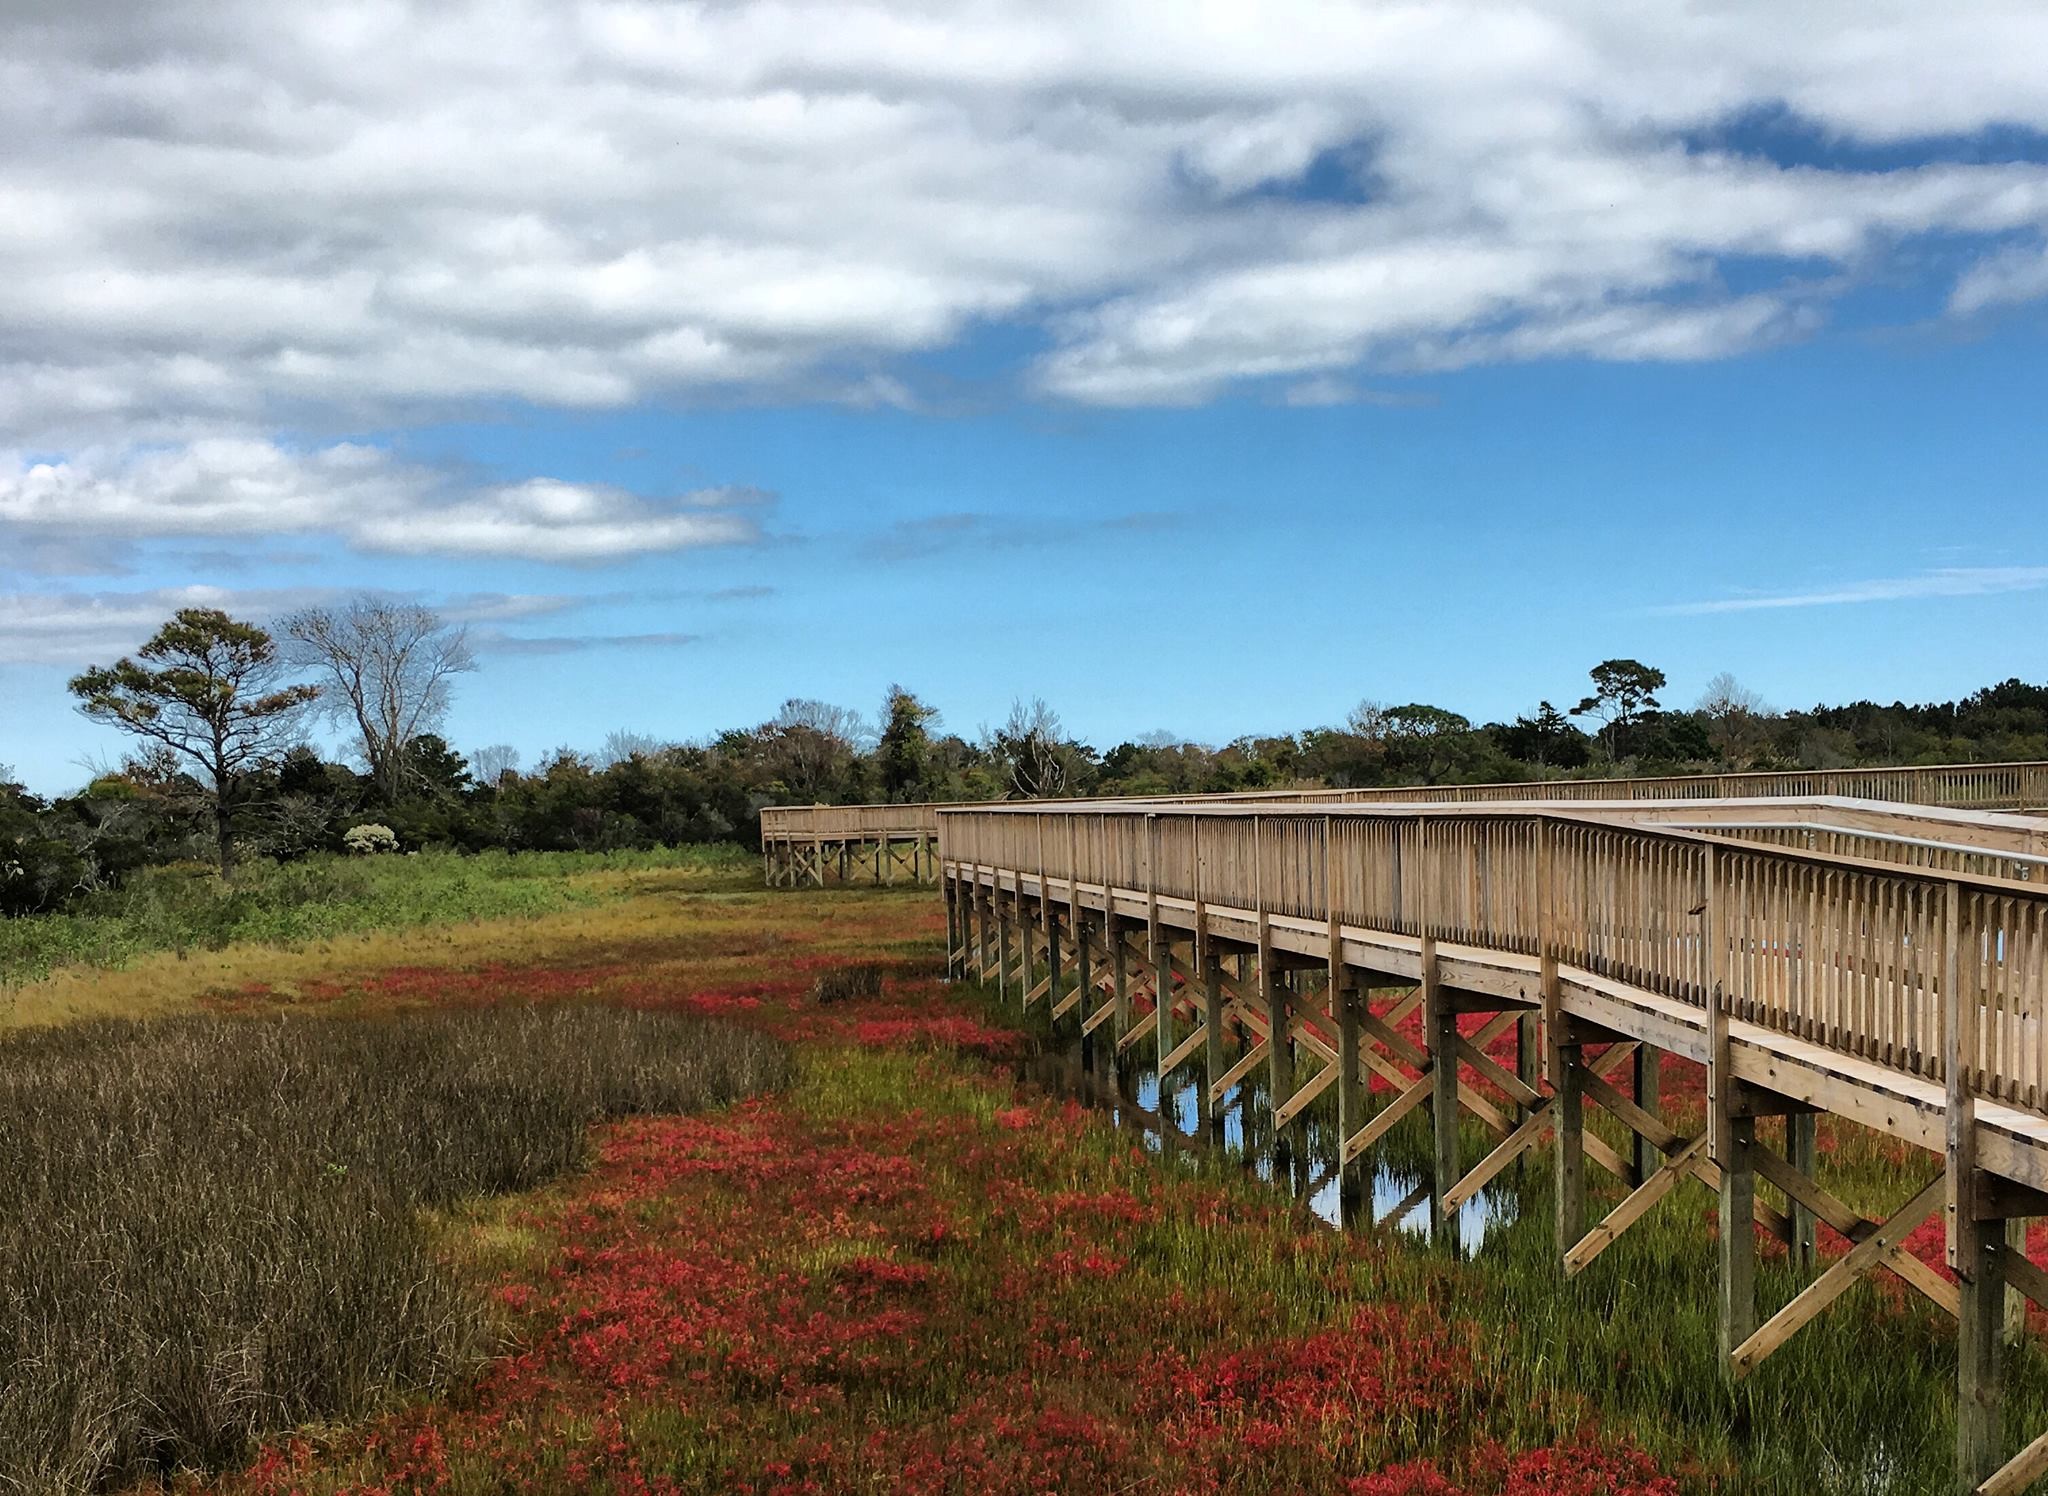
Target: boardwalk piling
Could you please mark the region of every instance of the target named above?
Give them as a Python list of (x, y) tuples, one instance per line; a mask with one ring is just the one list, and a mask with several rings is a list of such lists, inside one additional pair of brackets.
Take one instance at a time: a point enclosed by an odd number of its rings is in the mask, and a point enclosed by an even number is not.
[[(1633, 1099), (1645, 1112), (1656, 1113), (1659, 1107), (1661, 1051), (1652, 1044), (1638, 1045), (1632, 1058)], [(1630, 1184), (1632, 1188), (1641, 1186), (1657, 1168), (1661, 1156), (1647, 1137), (1638, 1132), (1633, 1134), (1631, 1157)]]
[(1441, 981), (1435, 937), (1425, 934), (1420, 941), (1420, 980), (1423, 996), (1424, 1029), (1432, 1080), (1431, 1111), (1433, 1143), (1432, 1238), (1455, 1253), (1458, 1244), (1456, 1207), (1448, 1201), (1446, 1192), (1460, 1180), (1458, 1071), (1458, 1015)]
[(1566, 1018), (1547, 1026), (1553, 1100), (1555, 1157), (1555, 1247), (1561, 1259), (1581, 1240), (1586, 1228), (1583, 1116), (1583, 1047)]
[(1226, 1070), (1223, 1044), (1224, 1034), (1223, 978), (1221, 958), (1212, 951), (1206, 958), (1203, 968), (1204, 985), (1205, 1061), (1204, 1110), (1213, 1132), (1220, 1137), (1225, 1100), (1220, 1089), (1220, 1081)]
[(1728, 1113), (1734, 1097), (1725, 1095), (1716, 1101), (1716, 1132), (1721, 1140), (1717, 1161), (1721, 1174), (1718, 1220), (1718, 1332), (1720, 1353), (1725, 1375), (1738, 1375), (1733, 1358), (1736, 1349), (1747, 1342), (1756, 1329), (1755, 1280), (1754, 1172), (1755, 1118)]
[[(1786, 1116), (1787, 1157), (1791, 1167), (1809, 1179), (1814, 1177), (1817, 1163), (1817, 1113), (1810, 1111), (1799, 1111)], [(1815, 1265), (1817, 1249), (1817, 1221), (1814, 1211), (1801, 1202), (1793, 1200), (1791, 1214), (1792, 1228), (1791, 1257), (1793, 1265), (1803, 1272), (1810, 1272)]]
[(997, 990), (999, 1000), (1006, 1002), (1008, 997), (1010, 965), (1011, 909), (1001, 889), (1001, 875), (999, 870), (994, 873), (994, 883), (990, 893), (990, 899), (995, 908), (996, 938)]

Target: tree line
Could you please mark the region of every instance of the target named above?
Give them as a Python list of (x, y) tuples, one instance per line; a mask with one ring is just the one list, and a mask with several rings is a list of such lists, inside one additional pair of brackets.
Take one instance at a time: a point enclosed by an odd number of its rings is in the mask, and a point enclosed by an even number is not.
[[(83, 715), (126, 733), (132, 750), (75, 793), (44, 801), (0, 771), (0, 911), (43, 912), (115, 887), (145, 867), (203, 860), (229, 875), (245, 855), (285, 860), (388, 841), (349, 832), (369, 824), (389, 828), (399, 848), (609, 850), (757, 837), (759, 809), (776, 804), (1212, 793), (1309, 785), (1342, 787), (2048, 758), (2048, 687), (2009, 679), (1948, 703), (1858, 703), (1779, 712), (1724, 674), (1690, 708), (1666, 706), (1664, 672), (1632, 659), (1604, 660), (1590, 670), (1585, 693), (1567, 709), (1546, 700), (1510, 721), (1479, 723), (1438, 704), (1361, 701), (1343, 723), (1208, 746), (1155, 735), (1100, 749), (1071, 735), (1043, 700), (1018, 701), (1002, 723), (967, 737), (944, 729), (938, 710), (902, 686), (891, 686), (872, 721), (854, 708), (792, 698), (768, 721), (683, 744), (618, 730), (594, 753), (562, 746), (528, 767), (504, 744), (460, 752), (441, 735), (455, 683), (477, 665), (462, 631), (425, 607), (366, 595), (339, 607), (303, 610), (270, 630), (211, 609), (182, 609), (131, 657), (82, 671), (69, 685)], [(347, 761), (320, 752), (310, 737), (322, 718), (341, 731)]]

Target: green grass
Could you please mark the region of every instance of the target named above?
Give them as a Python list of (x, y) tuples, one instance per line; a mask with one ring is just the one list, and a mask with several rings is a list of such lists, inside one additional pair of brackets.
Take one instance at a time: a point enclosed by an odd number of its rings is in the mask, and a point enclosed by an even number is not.
[(629, 884), (632, 874), (672, 869), (736, 872), (751, 865), (751, 855), (734, 845), (604, 853), (493, 852), (471, 855), (441, 852), (353, 858), (329, 855), (286, 864), (259, 862), (245, 865), (229, 883), (205, 866), (183, 865), (146, 870), (120, 889), (94, 895), (72, 912), (0, 920), (0, 987), (35, 981), (67, 966), (116, 968), (150, 952), (220, 950), (234, 944), (289, 946), (344, 934), (546, 913), (595, 902)]

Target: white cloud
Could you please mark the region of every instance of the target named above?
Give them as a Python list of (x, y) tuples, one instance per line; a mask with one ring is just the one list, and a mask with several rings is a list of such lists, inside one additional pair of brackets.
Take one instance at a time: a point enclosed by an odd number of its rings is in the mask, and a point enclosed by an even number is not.
[(61, 461), (34, 461), (21, 454), (0, 453), (0, 537), (88, 537), (103, 543), (165, 537), (330, 534), (365, 552), (592, 562), (756, 539), (763, 494), (748, 489), (709, 489), (657, 501), (608, 487), (537, 478), (509, 484), (464, 487), (442, 470), (398, 460), (382, 448), (346, 442), (299, 453), (262, 439), (215, 437), (172, 448), (88, 452)]
[(1983, 258), (1960, 278), (1950, 298), (1951, 311), (1966, 315), (2048, 297), (2048, 245), (2009, 249)]
[(1673, 604), (1653, 609), (1660, 614), (1695, 615), (1862, 604), (1943, 597), (1969, 597), (2048, 589), (2048, 566), (1945, 567), (1899, 577), (1853, 580), (1790, 593), (1748, 595)]
[(331, 594), (325, 589), (283, 589), (235, 592), (211, 586), (198, 585), (125, 592), (75, 593), (0, 593), (0, 658), (11, 664), (77, 667), (93, 661), (106, 662), (135, 648), (179, 609), (189, 607), (222, 608), (241, 616), (268, 617), (327, 600)]
[[(208, 585), (84, 592), (65, 590), (0, 593), (0, 662), (76, 668), (132, 652), (177, 610), (189, 607), (215, 608), (267, 625), (300, 608), (337, 603), (345, 594), (343, 589), (323, 586), (231, 589)], [(466, 626), (476, 648), (496, 653), (556, 653), (582, 649), (691, 642), (696, 636), (678, 633), (615, 635), (581, 633), (534, 636), (509, 633), (505, 626), (567, 616), (623, 600), (619, 594), (564, 594), (457, 593), (439, 597), (406, 596), (427, 603), (452, 624)]]
[(1365, 388), (1339, 377), (1322, 375), (1287, 386), (1279, 392), (1277, 403), (1294, 408), (1319, 408), (1348, 405), (1370, 405), (1394, 408), (1424, 408), (1438, 404), (1438, 398), (1432, 393)]
[[(1810, 329), (1830, 297), (1919, 233), (1979, 239), (1990, 259), (1955, 288), (1962, 311), (2045, 293), (2039, 270), (1995, 247), (2048, 226), (2048, 168), (1943, 164), (1899, 173), (1791, 166), (1698, 148), (1730, 120), (1782, 110), (1820, 142), (1900, 143), (2003, 125), (2048, 131), (2048, 13), (2032, 0), (1962, 0), (1946, 5), (1615, 6), (1584, 0), (1181, 6), (1154, 0), (944, 0), (909, 8), (876, 0), (384, 0), (342, 8), (218, 0), (10, 7), (0, 26), (0, 430), (42, 452), (292, 429), (375, 430), (488, 401), (593, 408), (742, 387), (913, 403), (891, 360), (954, 344), (988, 320), (1045, 325), (1055, 338), (1032, 381), (1062, 398), (1117, 403), (1200, 401), (1249, 377), (1303, 380), (1444, 359), (1721, 357)], [(399, 543), (469, 544), (473, 525), (447, 514), (440, 525), (388, 529)], [(1748, 295), (1726, 292), (1720, 271), (1731, 256), (1749, 265)]]

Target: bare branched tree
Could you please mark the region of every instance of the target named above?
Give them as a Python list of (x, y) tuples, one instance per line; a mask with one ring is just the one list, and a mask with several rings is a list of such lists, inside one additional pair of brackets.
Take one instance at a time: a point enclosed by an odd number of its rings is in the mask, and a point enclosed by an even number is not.
[(472, 776), (479, 785), (496, 786), (508, 773), (517, 771), (521, 758), (517, 749), (507, 744), (491, 744), (475, 750), (469, 755)]
[(769, 725), (778, 728), (800, 727), (843, 742), (857, 750), (866, 747), (874, 735), (867, 722), (857, 710), (809, 698), (791, 698), (785, 701)]
[(1381, 702), (1368, 698), (1360, 701), (1347, 716), (1346, 726), (1353, 735), (1374, 743), (1384, 742), (1389, 733), (1389, 707)]
[(1759, 694), (1740, 684), (1732, 674), (1723, 671), (1710, 679), (1697, 705), (1710, 741), (1723, 762), (1735, 770), (1753, 768), (1760, 757), (1768, 755), (1771, 745), (1770, 724), (1776, 713)]
[(848, 778), (860, 750), (872, 735), (858, 711), (813, 699), (793, 698), (785, 701), (775, 717), (763, 727), (776, 773), (797, 800), (824, 801)]
[(1017, 699), (1003, 727), (992, 733), (990, 746), (1007, 768), (1011, 794), (1019, 798), (1051, 798), (1064, 793), (1072, 777), (1074, 749), (1067, 740), (1060, 718), (1041, 698), (1034, 698), (1028, 704)]
[(626, 762), (636, 757), (651, 758), (664, 746), (660, 739), (650, 734), (624, 729), (618, 729), (608, 733), (597, 756), (600, 766), (607, 767)]
[(388, 802), (400, 798), (408, 785), (408, 746), (419, 736), (439, 729), (447, 709), (454, 676), (477, 668), (462, 628), (449, 625), (435, 610), (419, 605), (364, 595), (336, 608), (308, 608), (284, 622), (296, 658), (324, 678), (326, 707), (335, 721), (356, 730), (360, 754), (381, 796)]
[(1707, 717), (1715, 718), (1739, 714), (1754, 716), (1771, 715), (1771, 709), (1759, 694), (1743, 685), (1730, 673), (1723, 671), (1711, 678), (1698, 701), (1697, 710)]

